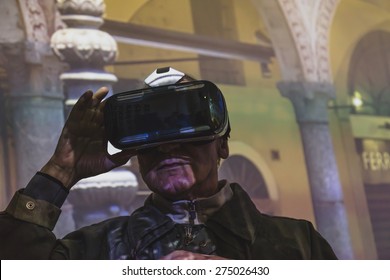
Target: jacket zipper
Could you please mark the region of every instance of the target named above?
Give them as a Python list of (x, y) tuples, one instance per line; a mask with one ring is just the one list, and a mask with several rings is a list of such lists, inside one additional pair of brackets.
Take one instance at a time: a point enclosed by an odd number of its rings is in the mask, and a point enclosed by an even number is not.
[(187, 226), (185, 226), (185, 239), (184, 241), (185, 245), (189, 245), (193, 240), (194, 239), (193, 232), (193, 227), (195, 222), (196, 216), (196, 210), (195, 203), (192, 201), (191, 200), (188, 204), (189, 218), (189, 225)]

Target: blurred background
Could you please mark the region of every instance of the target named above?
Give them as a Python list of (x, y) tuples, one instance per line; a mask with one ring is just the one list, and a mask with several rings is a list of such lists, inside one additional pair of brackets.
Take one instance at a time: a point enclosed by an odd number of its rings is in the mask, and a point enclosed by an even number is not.
[[(0, 3), (0, 209), (5, 209), (15, 191), (25, 186), (31, 178), (51, 156), (65, 119), (74, 102), (86, 90), (109, 85), (113, 94), (142, 87), (144, 78), (156, 68), (170, 66), (194, 77), (216, 82), (226, 97), (232, 129), (230, 144), (231, 156), (220, 164), (220, 178), (240, 183), (248, 192), (259, 209), (264, 213), (310, 220), (334, 248), (340, 259), (390, 259), (390, 2), (386, 0), (66, 0), (6, 0)], [(127, 215), (142, 204), (149, 193), (139, 174), (136, 159), (132, 159), (128, 164), (109, 173), (81, 181), (71, 190), (55, 232), (58, 237), (82, 226), (118, 215)]]

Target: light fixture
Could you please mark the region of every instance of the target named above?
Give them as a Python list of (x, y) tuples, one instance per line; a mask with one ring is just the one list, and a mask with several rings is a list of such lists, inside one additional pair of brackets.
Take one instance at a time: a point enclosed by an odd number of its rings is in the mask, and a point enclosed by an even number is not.
[(362, 97), (360, 93), (357, 91), (355, 91), (352, 98), (352, 103), (355, 108), (359, 108), (362, 107), (363, 103)]

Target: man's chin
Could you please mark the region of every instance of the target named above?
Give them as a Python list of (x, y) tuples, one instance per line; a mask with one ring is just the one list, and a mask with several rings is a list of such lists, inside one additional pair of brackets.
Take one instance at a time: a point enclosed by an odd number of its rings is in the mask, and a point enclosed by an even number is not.
[(172, 182), (168, 182), (163, 186), (157, 190), (155, 190), (165, 197), (169, 197), (172, 201), (173, 200), (187, 199), (188, 194), (194, 184), (194, 183), (188, 181), (184, 181), (178, 182), (179, 181), (176, 181)]

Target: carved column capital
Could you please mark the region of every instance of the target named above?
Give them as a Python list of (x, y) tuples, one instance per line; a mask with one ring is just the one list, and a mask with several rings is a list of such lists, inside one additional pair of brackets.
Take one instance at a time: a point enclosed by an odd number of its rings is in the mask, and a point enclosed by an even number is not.
[(282, 81), (277, 83), (277, 86), (282, 96), (290, 99), (293, 104), (296, 115), (297, 122), (305, 122), (328, 123), (328, 113), (327, 108), (329, 100), (335, 98), (335, 90), (333, 85), (329, 83), (294, 81)]
[(90, 67), (103, 68), (104, 65), (111, 63), (115, 60), (117, 49), (117, 45), (112, 36), (105, 32), (95, 29), (87, 29), (67, 28), (58, 31), (51, 37), (51, 46), (55, 54), (63, 61), (65, 61), (70, 64), (72, 68), (77, 67), (77, 68)]
[(65, 15), (68, 14), (68, 15), (72, 14), (77, 15), (77, 14), (94, 16), (99, 17), (103, 15), (105, 9), (105, 5), (104, 0), (57, 0), (57, 6), (61, 14)]
[(105, 5), (104, 0), (57, 0), (57, 6), (60, 13), (61, 13), (61, 17), (68, 27), (84, 26), (97, 28), (104, 22), (102, 17), (105, 9)]

